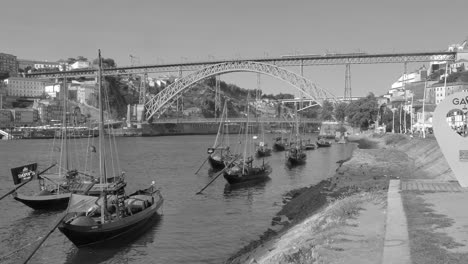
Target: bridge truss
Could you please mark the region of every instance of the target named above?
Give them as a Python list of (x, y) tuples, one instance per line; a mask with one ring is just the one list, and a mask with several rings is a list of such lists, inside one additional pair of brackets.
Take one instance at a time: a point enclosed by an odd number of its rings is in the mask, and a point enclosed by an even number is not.
[(248, 72), (255, 72), (269, 75), (287, 82), (299, 90), (308, 98), (313, 100), (320, 106), (324, 100), (337, 101), (336, 97), (325, 89), (317, 87), (315, 84), (303, 77), (297, 74), (274, 65), (249, 61), (233, 61), (214, 65), (213, 65), (197, 71), (182, 78), (170, 85), (146, 102), (145, 106), (146, 110), (146, 116), (147, 120), (155, 115), (159, 118), (170, 106), (172, 101), (182, 92), (193, 84), (201, 80), (215, 75), (233, 72), (245, 71)]
[[(360, 64), (397, 63), (430, 62), (456, 61), (456, 52), (443, 52), (437, 51), (435, 52), (409, 53), (366, 54), (347, 54), (326, 55), (322, 56), (318, 55), (295, 55), (272, 58), (256, 58), (232, 60), (219, 60), (195, 62), (190, 62), (154, 65), (144, 65), (121, 67), (103, 69), (102, 74), (105, 76), (152, 73), (173, 72), (194, 71), (214, 65), (219, 64), (233, 62), (255, 62), (274, 65), (279, 67), (298, 66), (331, 65)], [(94, 77), (97, 73), (97, 69), (83, 69), (70, 71), (54, 72), (43, 72), (27, 74), (27, 77), (50, 78), (77, 77)]]

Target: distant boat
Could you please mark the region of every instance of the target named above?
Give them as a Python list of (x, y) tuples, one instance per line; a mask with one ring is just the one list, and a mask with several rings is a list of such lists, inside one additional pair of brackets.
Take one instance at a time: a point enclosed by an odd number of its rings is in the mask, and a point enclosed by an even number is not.
[(218, 128), (218, 132), (214, 143), (212, 147), (208, 148), (207, 152), (208, 154), (208, 161), (212, 169), (216, 171), (221, 170), (225, 168), (225, 164), (229, 163), (234, 157), (230, 151), (229, 142), (229, 126), (226, 122), (227, 118), (227, 102), (225, 102), (220, 120), (220, 123)]
[(252, 166), (253, 159), (251, 158), (245, 161), (241, 161), (236, 163), (235, 165), (228, 169), (224, 173), (224, 177), (228, 183), (232, 185), (237, 184), (251, 182), (259, 182), (264, 181), (269, 179), (269, 175), (270, 175), (272, 171), (272, 167), (267, 164), (263, 164), (260, 166)]
[(292, 166), (304, 164), (306, 161), (306, 155), (301, 149), (295, 148), (291, 148), (288, 152), (287, 159), (287, 163)]
[(286, 149), (286, 145), (285, 143), (286, 139), (281, 138), (283, 137), (278, 137), (275, 140), (274, 144), (273, 142), (273, 150), (278, 152), (280, 151), (284, 151)]
[(247, 104), (247, 121), (245, 125), (245, 130), (244, 151), (240, 161), (234, 162), (234, 165), (224, 171), (223, 175), (227, 182), (232, 185), (249, 182), (259, 182), (264, 181), (269, 179), (269, 175), (272, 171), (272, 169), (269, 165), (262, 162), (262, 165), (258, 166), (253, 166), (253, 157), (248, 153), (247, 148), (250, 144), (249, 143), (249, 101)]
[(312, 150), (317, 148), (317, 145), (311, 142), (310, 138), (309, 140), (308, 140), (304, 143), (303, 148), (305, 150)]
[(329, 147), (331, 146), (331, 142), (329, 141), (325, 141), (324, 139), (320, 139), (316, 142), (318, 148), (319, 147)]
[(287, 157), (286, 163), (291, 166), (300, 165), (305, 163), (306, 161), (307, 154), (303, 151), (304, 149), (303, 143), (299, 132), (299, 119), (297, 111), (297, 106), (296, 104), (295, 111), (295, 125), (292, 132), (296, 131), (295, 132), (295, 140), (291, 142), (290, 143), (290, 147), (287, 153), (286, 154), (286, 159)]
[(262, 141), (263, 142), (259, 142), (259, 144), (257, 146), (256, 152), (256, 156), (260, 158), (260, 157), (264, 157), (271, 156), (271, 153), (272, 149), (267, 146), (269, 145)]
[[(153, 181), (150, 187), (135, 192), (129, 195), (125, 194), (125, 184), (119, 184), (119, 181), (109, 182), (107, 175), (112, 170), (108, 168), (113, 162), (106, 161), (106, 157), (104, 157), (105, 139), (102, 103), (100, 103), (99, 134), (99, 167), (100, 183), (93, 186), (100, 190), (100, 197), (85, 195), (72, 194), (69, 203), (66, 214), (58, 226), (59, 230), (72, 242), (78, 247), (92, 245), (123, 236), (130, 233), (139, 231), (153, 221), (162, 205), (164, 200), (159, 190), (156, 189)], [(102, 78), (102, 59), (99, 51), (98, 85), (99, 83), (99, 102), (103, 102), (103, 94), (101, 82)], [(110, 144), (110, 148), (116, 145)]]

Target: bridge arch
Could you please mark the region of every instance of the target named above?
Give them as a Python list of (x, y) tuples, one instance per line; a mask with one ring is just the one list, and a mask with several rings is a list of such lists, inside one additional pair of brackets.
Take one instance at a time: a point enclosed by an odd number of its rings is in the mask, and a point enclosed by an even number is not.
[(158, 93), (145, 103), (146, 115), (147, 120), (155, 115), (159, 117), (166, 111), (172, 100), (176, 99), (181, 92), (200, 80), (219, 74), (234, 72), (253, 72), (265, 74), (287, 82), (299, 90), (309, 98), (314, 100), (319, 106), (325, 100), (337, 101), (336, 97), (327, 90), (318, 87), (313, 83), (307, 79), (295, 73), (271, 64), (262, 63), (250, 61), (232, 61), (218, 64), (212, 65), (190, 74), (176, 81)]

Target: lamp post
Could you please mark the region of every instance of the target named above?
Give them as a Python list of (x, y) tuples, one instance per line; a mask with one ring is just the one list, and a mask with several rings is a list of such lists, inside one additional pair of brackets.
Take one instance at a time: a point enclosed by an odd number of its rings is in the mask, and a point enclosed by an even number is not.
[(427, 84), (427, 78), (426, 76), (425, 82), (423, 94), (423, 98), (422, 115), (423, 126), (422, 129), (422, 137), (425, 138), (425, 103)]

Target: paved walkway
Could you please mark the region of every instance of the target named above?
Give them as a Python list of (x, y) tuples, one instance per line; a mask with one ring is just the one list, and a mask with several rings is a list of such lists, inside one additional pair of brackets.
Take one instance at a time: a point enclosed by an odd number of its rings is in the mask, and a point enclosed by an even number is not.
[(409, 238), (407, 226), (407, 221), (400, 193), (400, 180), (390, 180), (387, 199), (387, 208), (386, 229), (383, 255), (382, 260), (382, 264), (407, 264), (411, 263), (409, 244)]
[(422, 191), (445, 192), (467, 192), (468, 188), (464, 188), (460, 186), (458, 182), (454, 181), (455, 182), (445, 182), (430, 180), (405, 180), (401, 182), (401, 190), (406, 191)]

